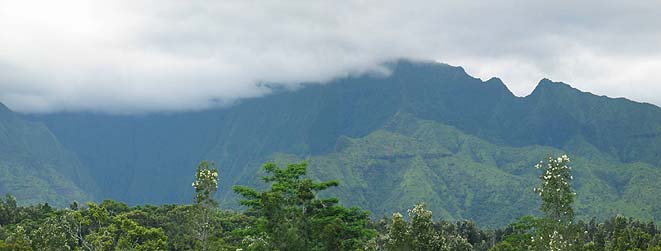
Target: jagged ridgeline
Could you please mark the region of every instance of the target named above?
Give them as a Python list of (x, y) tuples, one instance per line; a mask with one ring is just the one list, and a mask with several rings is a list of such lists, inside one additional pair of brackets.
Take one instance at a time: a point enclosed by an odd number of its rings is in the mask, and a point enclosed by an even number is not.
[[(97, 198), (110, 198), (134, 204), (190, 202), (192, 172), (201, 159), (216, 160), (220, 177), (219, 200), (222, 208), (238, 207), (238, 201), (230, 188), (234, 185), (259, 185), (260, 165), (266, 161), (310, 160), (310, 174), (322, 180), (338, 179), (342, 184), (328, 192), (338, 196), (344, 205), (357, 205), (371, 211), (375, 217), (409, 208), (416, 202), (423, 201), (439, 216), (449, 219), (472, 219), (485, 226), (501, 226), (523, 215), (537, 212), (538, 206), (532, 191), (538, 175), (532, 165), (546, 156), (567, 153), (574, 157), (577, 216), (610, 216), (616, 213), (658, 221), (661, 216), (661, 108), (624, 99), (614, 99), (582, 92), (562, 83), (542, 80), (532, 94), (524, 98), (514, 96), (498, 78), (485, 81), (468, 76), (462, 68), (436, 63), (401, 60), (384, 65), (392, 71), (389, 75), (364, 75), (341, 78), (322, 85), (310, 84), (296, 90), (274, 90), (274, 95), (244, 100), (230, 107), (194, 112), (124, 116), (89, 113), (63, 113), (31, 116), (27, 119), (46, 124), (42, 128), (61, 151), (69, 153), (74, 164), (61, 163), (51, 166), (76, 187), (99, 187), (83, 191)], [(53, 185), (40, 190), (61, 201), (70, 199)], [(28, 188), (3, 188), (17, 195)], [(3, 137), (1, 149), (24, 149), (7, 146)], [(5, 128), (8, 123), (3, 119), (1, 123)]]

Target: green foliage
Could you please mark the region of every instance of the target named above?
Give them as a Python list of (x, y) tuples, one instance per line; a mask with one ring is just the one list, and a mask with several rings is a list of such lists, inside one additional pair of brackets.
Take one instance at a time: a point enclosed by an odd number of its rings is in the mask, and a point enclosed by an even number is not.
[[(341, 180), (343, 185), (322, 194), (339, 198), (346, 205), (357, 206), (368, 210), (378, 217), (389, 215), (394, 211), (404, 211), (411, 205), (423, 200), (436, 216), (452, 220), (470, 219), (482, 226), (493, 227), (502, 227), (525, 215), (539, 215), (540, 202), (536, 194), (530, 191), (537, 185), (538, 173), (529, 167), (550, 155), (561, 155), (563, 151), (556, 148), (538, 146), (510, 147), (495, 144), (465, 133), (456, 128), (432, 121), (418, 119), (411, 114), (401, 113), (389, 120), (386, 126), (363, 137), (354, 138), (344, 137), (337, 143), (341, 145), (336, 152), (315, 156), (305, 156), (309, 164), (309, 175), (316, 178), (335, 177)], [(657, 182), (661, 177), (661, 169), (642, 163), (621, 163), (605, 157), (594, 156), (589, 159), (584, 157), (573, 157), (572, 163), (580, 168), (573, 170), (574, 176), (573, 186), (577, 194), (574, 203), (576, 219), (588, 219), (593, 216), (603, 220), (618, 213), (646, 220), (658, 220), (661, 216), (661, 202), (654, 194), (661, 194), (661, 187)], [(278, 164), (301, 160), (297, 155), (279, 153), (270, 158)]]
[(5, 196), (5, 200), (0, 199), (0, 226), (5, 225), (17, 223), (18, 211), (16, 198), (10, 195), (11, 194), (6, 194)]
[(195, 189), (195, 201), (197, 204), (201, 204), (206, 207), (211, 206), (216, 206), (217, 203), (213, 200), (213, 195), (218, 189), (218, 171), (215, 167), (215, 163), (208, 164), (210, 163), (206, 161), (202, 161), (197, 167), (195, 176), (196, 180), (191, 184)]
[[(451, 219), (472, 219), (482, 226), (501, 227), (524, 215), (537, 213), (536, 197), (524, 190), (535, 184), (527, 167), (549, 155), (570, 152), (579, 169), (574, 174), (582, 180), (574, 185), (577, 193), (575, 212), (578, 219), (595, 215), (601, 220), (618, 213), (642, 219), (658, 221), (661, 217), (661, 208), (659, 204), (661, 165), (661, 108), (652, 105), (594, 95), (576, 90), (565, 84), (543, 80), (529, 97), (515, 97), (498, 78), (485, 81), (469, 76), (462, 68), (436, 63), (401, 60), (385, 64), (392, 74), (385, 76), (348, 76), (323, 85), (308, 85), (295, 91), (273, 88), (273, 95), (243, 100), (230, 107), (201, 111), (141, 116), (126, 116), (86, 113), (60, 113), (30, 117), (46, 124), (54, 136), (77, 155), (102, 191), (98, 198), (114, 198), (131, 204), (158, 203), (187, 203), (190, 198), (189, 170), (180, 166), (196, 165), (199, 158), (223, 160), (223, 180), (216, 198), (227, 208), (240, 209), (238, 201), (230, 187), (237, 184), (259, 187), (257, 177), (262, 163), (279, 152), (303, 159), (309, 156), (333, 162), (324, 165), (310, 161), (310, 175), (323, 179), (331, 177), (341, 179), (345, 186), (335, 190), (343, 202), (370, 210), (379, 218), (424, 200), (435, 215)], [(24, 203), (34, 194), (66, 195), (67, 187), (46, 185), (51, 179), (42, 178), (42, 182), (24, 178), (35, 188), (20, 195), (16, 191), (28, 191), (23, 182), (17, 182), (1, 191), (10, 191)], [(0, 183), (10, 185), (17, 170), (29, 169), (33, 165), (13, 165)], [(406, 113), (410, 122), (393, 131), (391, 122)], [(34, 203), (53, 198), (44, 196), (29, 202)], [(422, 130), (415, 124), (435, 124)], [(22, 142), (1, 139), (0, 144)], [(52, 166), (59, 168), (75, 166), (66, 164)], [(30, 144), (32, 150), (39, 144)]]
[(77, 243), (67, 232), (67, 230), (58, 217), (48, 217), (38, 227), (37, 229), (33, 230), (31, 235), (32, 245), (35, 250), (45, 250), (60, 251), (73, 250)]
[[(10, 192), (24, 205), (47, 202), (60, 208), (73, 200), (84, 202), (94, 198), (115, 198), (132, 205), (148, 203), (184, 203), (190, 201), (189, 170), (198, 158), (221, 159), (227, 164), (222, 167), (223, 180), (216, 195), (208, 198), (222, 202), (224, 208), (241, 209), (230, 187), (237, 184), (262, 188), (257, 179), (260, 163), (271, 158), (310, 159), (309, 177), (324, 180), (332, 177), (342, 181), (344, 186), (320, 192), (322, 196), (338, 197), (346, 206), (358, 206), (379, 217), (402, 211), (414, 203), (425, 201), (435, 216), (450, 220), (471, 219), (481, 226), (493, 228), (502, 227), (524, 215), (539, 215), (539, 201), (529, 190), (535, 183), (536, 174), (527, 168), (545, 156), (571, 151), (576, 168), (574, 211), (577, 219), (588, 219), (593, 216), (602, 221), (615, 214), (658, 222), (661, 217), (661, 184), (661, 109), (655, 106), (583, 93), (564, 84), (543, 80), (529, 97), (513, 96), (499, 79), (482, 81), (468, 75), (463, 69), (442, 64), (401, 60), (386, 64), (393, 74), (386, 76), (352, 76), (332, 81), (325, 85), (310, 85), (295, 92), (275, 90), (272, 96), (244, 100), (229, 108), (171, 114), (151, 114), (147, 116), (123, 116), (83, 113), (70, 113), (26, 116), (39, 122), (32, 122), (0, 105), (0, 192)], [(184, 211), (200, 209), (185, 207), (168, 212), (183, 218)], [(12, 224), (31, 215), (4, 216)], [(178, 232), (195, 239), (200, 228), (192, 227), (190, 233)], [(175, 242), (183, 247), (199, 245), (199, 241)], [(215, 209), (203, 214), (216, 214)]]
[(123, 250), (139, 250), (146, 251), (165, 250), (167, 238), (162, 229), (156, 228), (148, 228), (140, 225), (124, 216), (115, 219), (116, 222), (113, 230), (118, 231), (119, 238), (117, 240), (116, 249)]
[[(147, 211), (140, 207), (131, 208), (122, 203), (111, 201), (105, 201), (101, 204), (89, 203), (79, 210), (61, 209), (54, 209), (48, 213), (26, 213), (20, 224), (2, 225), (0, 229), (10, 234), (0, 234), (0, 239), (4, 240), (0, 245), (0, 249), (5, 248), (12, 250), (195, 250), (194, 246), (187, 248), (180, 248), (176, 246), (177, 243), (195, 241), (193, 237), (187, 238), (176, 231), (188, 231), (185, 225), (181, 225), (176, 220), (169, 218), (174, 211), (188, 206), (175, 206), (149, 207), (154, 211)], [(32, 207), (18, 207), (17, 211), (32, 212)], [(186, 214), (186, 218), (193, 218), (192, 214)]]
[(304, 177), (307, 170), (307, 163), (303, 162), (295, 164), (290, 164), (285, 168), (279, 168), (275, 163), (268, 163), (263, 166), (266, 176), (262, 177), (265, 183), (270, 183), (270, 189), (265, 191), (257, 191), (251, 188), (243, 186), (235, 186), (234, 191), (246, 198), (241, 200), (241, 204), (248, 207), (248, 213), (259, 218), (257, 227), (258, 235), (246, 237), (247, 249), (254, 250), (353, 250), (361, 248), (366, 240), (372, 236), (372, 231), (366, 228), (369, 219), (367, 213), (356, 208), (345, 208), (337, 204), (338, 200), (334, 198), (319, 199), (316, 193), (338, 185), (338, 181), (316, 182), (309, 178)]
[[(641, 226), (633, 221), (632, 219), (628, 219), (621, 216), (616, 216), (608, 223), (612, 229), (611, 236), (604, 244), (606, 250), (644, 250), (648, 248), (653, 248), (654, 243), (652, 242), (654, 237), (648, 231), (644, 231), (646, 226)], [(656, 247), (660, 247), (657, 243)]]
[[(190, 205), (130, 206), (120, 202), (105, 200), (99, 204), (87, 203), (83, 206), (73, 204), (69, 209), (54, 208), (47, 204), (20, 207), (11, 195), (0, 201), (0, 250), (182, 250), (386, 250), (390, 251), (411, 250), (573, 250), (579, 251), (661, 250), (661, 233), (653, 221), (646, 222), (618, 216), (602, 222), (596, 220), (572, 222), (564, 213), (557, 214), (558, 205), (571, 205), (571, 200), (562, 199), (564, 192), (550, 184), (539, 186), (542, 191), (557, 194), (540, 197), (547, 204), (545, 218), (526, 216), (502, 229), (486, 230), (469, 221), (456, 221), (434, 220), (431, 212), (422, 203), (409, 210), (406, 218), (397, 212), (388, 220), (370, 221), (367, 212), (355, 207), (350, 208), (342, 207), (335, 198), (321, 198), (318, 194), (338, 185), (337, 181), (318, 182), (306, 176), (307, 166), (305, 162), (287, 165), (284, 169), (270, 162), (264, 165), (265, 175), (262, 179), (271, 186), (262, 192), (249, 187), (237, 186), (234, 191), (246, 197), (242, 202), (247, 208), (245, 212), (224, 211), (201, 202)], [(559, 159), (548, 166), (554, 172), (567, 163)], [(205, 237), (201, 238), (200, 225), (209, 226)], [(559, 217), (562, 224), (549, 224), (557, 221), (552, 217)], [(540, 236), (546, 236), (542, 245)], [(550, 179), (542, 178), (542, 184)], [(564, 187), (564, 181), (556, 184)]]
[(392, 220), (386, 237), (387, 241), (385, 245), (385, 249), (394, 251), (415, 250), (423, 251), (424, 250), (445, 250), (449, 251), (473, 250), (472, 246), (465, 238), (440, 230), (435, 229), (431, 211), (425, 209), (424, 204), (418, 204), (412, 209), (408, 210), (408, 215), (411, 221), (406, 223), (401, 214), (397, 213), (393, 214)]
[(195, 228), (196, 235), (199, 245), (199, 249), (204, 251), (209, 250), (210, 245), (209, 238), (215, 226), (212, 221), (211, 218), (212, 211), (217, 207), (217, 203), (213, 198), (213, 196), (218, 189), (218, 171), (212, 161), (211, 166), (207, 161), (203, 161), (197, 167), (195, 175), (196, 180), (191, 184), (195, 189), (195, 206), (192, 212), (196, 217)]
[(125, 205), (111, 201), (106, 201), (99, 205), (92, 203), (88, 203), (86, 209), (82, 211), (68, 211), (60, 218), (61, 224), (65, 228), (63, 232), (67, 233), (87, 249), (98, 250), (165, 250), (167, 238), (162, 229), (142, 226), (127, 217), (128, 208), (117, 211), (117, 206), (124, 209)]
[(542, 162), (536, 165), (537, 170), (545, 167), (543, 174), (539, 178), (541, 181), (540, 187), (535, 188), (534, 191), (538, 193), (542, 201), (540, 209), (544, 213), (545, 217), (553, 222), (558, 222), (558, 224), (567, 226), (572, 223), (574, 216), (573, 204), (575, 195), (569, 183), (573, 178), (570, 172), (571, 168), (567, 165), (570, 161), (568, 155), (563, 155), (556, 159), (550, 156), (546, 165)]
[(5, 240), (4, 246), (8, 250), (23, 251), (28, 251), (32, 250), (31, 245), (32, 244), (24, 227), (20, 225), (16, 225), (15, 228), (9, 236)]
[(540, 250), (570, 250), (574, 244), (573, 237), (573, 231), (571, 231), (571, 225), (574, 219), (573, 203), (575, 194), (572, 189), (569, 183), (573, 178), (570, 172), (571, 168), (567, 165), (570, 161), (568, 155), (563, 155), (557, 158), (549, 157), (547, 163), (541, 162), (534, 166), (535, 168), (544, 170), (543, 174), (539, 177), (541, 185), (533, 190), (539, 194), (542, 201), (540, 209), (544, 214), (544, 218), (539, 221), (537, 227), (537, 231), (532, 240), (533, 246)]
[(540, 225), (541, 220), (532, 216), (525, 216), (510, 224), (499, 234), (502, 235), (502, 241), (495, 245), (491, 250), (498, 250), (502, 251), (509, 250), (527, 250), (531, 249), (534, 244), (532, 241), (537, 229)]
[(57, 206), (64, 206), (72, 200), (91, 200), (98, 190), (93, 179), (90, 175), (89, 171), (71, 151), (64, 147), (43, 123), (30, 121), (8, 110), (4, 105), (0, 104), (0, 193), (10, 193), (16, 197), (20, 203), (31, 204), (47, 202)]
[(386, 248), (390, 250), (407, 250), (411, 249), (411, 244), (412, 240), (408, 229), (409, 228), (408, 223), (404, 220), (402, 215), (398, 213), (394, 213), (388, 230)]

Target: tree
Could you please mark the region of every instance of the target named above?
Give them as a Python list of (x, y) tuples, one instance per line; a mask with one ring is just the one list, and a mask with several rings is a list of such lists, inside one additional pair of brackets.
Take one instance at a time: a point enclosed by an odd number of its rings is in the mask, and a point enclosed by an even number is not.
[(31, 246), (32, 242), (29, 237), (25, 228), (21, 225), (17, 225), (14, 230), (12, 234), (5, 240), (5, 243), (1, 243), (0, 247), (2, 250), (23, 251), (30, 251), (32, 250)]
[(421, 251), (425, 250), (446, 251), (453, 251), (472, 250), (472, 247), (465, 238), (443, 230), (442, 228), (436, 228), (432, 218), (432, 212), (426, 209), (424, 204), (417, 204), (414, 208), (408, 210), (408, 215), (410, 219), (410, 223), (406, 222), (401, 214), (397, 213), (393, 214), (392, 221), (388, 231), (388, 241), (386, 244), (386, 250), (396, 251), (413, 250)]
[(542, 204), (540, 209), (544, 212), (546, 218), (556, 221), (563, 225), (567, 225), (572, 223), (574, 215), (572, 204), (574, 200), (575, 194), (572, 190), (569, 183), (573, 178), (570, 172), (571, 168), (567, 165), (570, 161), (568, 155), (563, 155), (556, 159), (551, 156), (545, 166), (543, 161), (536, 165), (536, 168), (540, 169), (546, 166), (544, 173), (539, 177), (542, 185), (534, 190), (538, 193), (542, 200)]
[(545, 250), (568, 250), (572, 244), (571, 239), (571, 228), (574, 217), (574, 212), (572, 206), (575, 195), (569, 183), (573, 178), (570, 172), (571, 168), (567, 164), (571, 161), (567, 155), (563, 155), (557, 158), (549, 157), (548, 163), (541, 162), (534, 166), (538, 169), (544, 169), (543, 173), (539, 178), (541, 182), (539, 187), (533, 189), (540, 197), (542, 201), (540, 210), (545, 214), (537, 235), (533, 238), (536, 247)]
[(213, 207), (217, 206), (217, 202), (213, 199), (213, 195), (218, 189), (218, 171), (213, 162), (202, 161), (197, 167), (195, 177), (196, 178), (192, 185), (195, 189), (195, 203), (207, 207)]
[(214, 228), (214, 227), (211, 221), (211, 215), (213, 211), (218, 205), (213, 196), (218, 189), (218, 172), (213, 162), (202, 161), (197, 167), (195, 176), (196, 180), (191, 184), (195, 189), (195, 205), (194, 210), (198, 220), (195, 222), (196, 236), (200, 244), (201, 250), (208, 250), (209, 246), (209, 238)]
[(351, 250), (360, 249), (374, 233), (366, 227), (369, 221), (367, 213), (356, 208), (345, 208), (337, 205), (338, 200), (334, 198), (319, 199), (317, 193), (338, 185), (338, 181), (316, 182), (309, 178), (304, 177), (307, 170), (307, 163), (303, 162), (289, 165), (285, 168), (279, 168), (275, 163), (266, 163), (263, 168), (267, 175), (261, 178), (265, 182), (271, 184), (270, 190), (260, 191), (244, 186), (234, 186), (233, 190), (244, 197), (240, 204), (248, 207), (247, 214), (253, 215), (259, 219), (256, 233), (246, 238), (246, 245), (249, 249), (286, 250)]
[(116, 231), (118, 236), (117, 239), (116, 249), (119, 250), (153, 251), (161, 250), (165, 250), (166, 246), (167, 238), (162, 229), (158, 228), (150, 228), (142, 226), (124, 216), (118, 216), (114, 218), (114, 223), (110, 228)]
[(532, 216), (524, 216), (519, 219), (515, 222), (508, 225), (504, 230), (503, 236), (503, 240), (499, 243), (494, 246), (491, 250), (496, 250), (503, 251), (507, 250), (511, 251), (522, 250), (529, 250), (534, 242), (532, 244), (531, 241), (535, 239), (533, 237), (536, 232), (536, 228), (540, 225), (540, 219)]
[[(142, 226), (127, 216), (131, 209), (122, 203), (107, 200), (99, 205), (92, 203), (87, 203), (87, 208), (76, 210), (64, 209), (61, 215), (55, 215), (47, 219), (42, 226), (35, 231), (35, 235), (41, 235), (34, 241), (38, 250), (68, 250), (63, 248), (66, 244), (73, 250), (138, 250), (147, 251), (166, 250), (167, 242), (167, 237), (161, 228)], [(58, 248), (51, 248), (54, 244)]]
[(64, 211), (63, 215), (59, 216), (57, 220), (59, 224), (65, 233), (79, 245), (76, 246), (81, 246), (85, 250), (95, 250), (97, 249), (91, 245), (85, 237), (89, 233), (91, 225), (91, 220), (87, 217), (83, 216), (82, 212), (77, 210)]
[(408, 212), (410, 219), (410, 225), (409, 230), (411, 237), (413, 250), (443, 250), (443, 237), (435, 232), (433, 225), (432, 212), (426, 209), (424, 204), (417, 204), (413, 209), (409, 209)]
[(652, 240), (654, 236), (650, 232), (652, 231), (645, 231), (643, 224), (632, 219), (628, 219), (619, 215), (611, 219), (610, 223), (612, 229), (610, 234), (611, 238), (605, 243), (606, 250), (645, 250), (654, 248), (654, 246), (661, 247), (654, 244), (658, 244), (661, 245), (661, 243), (654, 243)]
[(408, 230), (408, 224), (400, 213), (394, 213), (390, 224), (388, 229), (386, 246), (387, 250), (396, 251), (403, 250), (411, 250), (412, 241), (410, 240), (411, 236)]
[(65, 225), (61, 222), (59, 217), (49, 217), (46, 221), (39, 225), (40, 226), (31, 233), (32, 245), (36, 250), (48, 250), (57, 251), (74, 250), (75, 245), (77, 244), (77, 240), (71, 238), (71, 236), (67, 234), (67, 229), (65, 229)]
[(17, 214), (17, 205), (16, 198), (10, 195), (11, 194), (6, 194), (5, 196), (5, 200), (0, 199), (0, 226), (5, 225), (12, 224), (16, 222)]

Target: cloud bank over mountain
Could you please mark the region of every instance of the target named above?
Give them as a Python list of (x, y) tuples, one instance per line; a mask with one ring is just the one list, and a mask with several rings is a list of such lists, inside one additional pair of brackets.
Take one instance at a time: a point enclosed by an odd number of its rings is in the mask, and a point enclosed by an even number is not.
[(293, 89), (302, 82), (322, 82), (348, 75), (383, 71), (382, 62), (403, 57), (444, 62), (465, 67), (468, 73), (486, 79), (495, 76), (500, 77), (516, 95), (527, 95), (539, 80), (545, 77), (570, 83), (580, 89), (599, 94), (661, 104), (661, 85), (656, 78), (661, 64), (661, 18), (657, 13), (661, 3), (652, 1), (615, 1), (608, 4), (598, 1), (536, 3), (528, 1), (494, 1), (487, 3), (420, 1), (178, 1), (109, 1), (101, 3), (78, 0), (48, 1), (18, 1), (0, 0), (0, 101), (14, 110), (28, 112), (76, 111), (81, 110), (123, 113), (201, 109), (228, 104), (239, 98), (254, 97), (269, 93), (263, 83), (282, 83)]

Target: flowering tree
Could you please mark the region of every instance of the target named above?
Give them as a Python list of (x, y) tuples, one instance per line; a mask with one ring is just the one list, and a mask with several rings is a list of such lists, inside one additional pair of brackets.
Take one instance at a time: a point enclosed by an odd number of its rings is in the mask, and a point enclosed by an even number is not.
[(441, 235), (436, 232), (433, 225), (432, 212), (426, 209), (424, 204), (417, 204), (413, 209), (409, 209), (408, 214), (410, 218), (410, 224), (409, 231), (412, 238), (412, 243), (415, 250), (445, 250), (444, 245), (444, 241)]
[(539, 233), (532, 239), (536, 246), (544, 250), (567, 250), (571, 247), (570, 236), (570, 228), (574, 218), (574, 212), (572, 206), (575, 195), (569, 183), (573, 178), (570, 173), (571, 167), (567, 166), (570, 161), (568, 155), (563, 155), (557, 158), (549, 157), (548, 163), (541, 162), (534, 166), (538, 169), (544, 169), (544, 173), (539, 177), (541, 182), (539, 187), (533, 189), (539, 195), (542, 200), (540, 209), (545, 216), (539, 229)]
[(218, 172), (213, 162), (202, 161), (197, 167), (195, 176), (196, 180), (191, 184), (195, 189), (195, 201), (196, 203), (194, 208), (198, 219), (197, 219), (195, 224), (196, 234), (199, 244), (201, 250), (209, 250), (209, 240), (210, 235), (213, 231), (213, 226), (211, 219), (212, 209), (217, 207), (217, 203), (213, 198), (214, 193), (218, 190)]
[(546, 217), (563, 224), (569, 224), (573, 221), (574, 213), (571, 205), (574, 200), (575, 194), (570, 187), (569, 183), (573, 178), (570, 173), (571, 168), (567, 165), (570, 161), (568, 155), (563, 155), (557, 158), (550, 157), (546, 165), (542, 162), (536, 165), (537, 170), (546, 167), (544, 173), (540, 177), (541, 182), (540, 186), (534, 189), (538, 193), (542, 200), (542, 204), (540, 209), (544, 212)]
[(213, 199), (213, 195), (218, 189), (218, 171), (215, 167), (215, 164), (212, 162), (203, 161), (198, 165), (195, 176), (196, 180), (191, 184), (195, 189), (195, 199), (196, 203), (207, 207), (210, 206), (216, 206), (216, 203)]
[(410, 243), (411, 243), (410, 236), (408, 228), (408, 223), (406, 222), (401, 214), (397, 212), (393, 214), (391, 223), (388, 228), (387, 240), (386, 247), (389, 250), (411, 250)]

